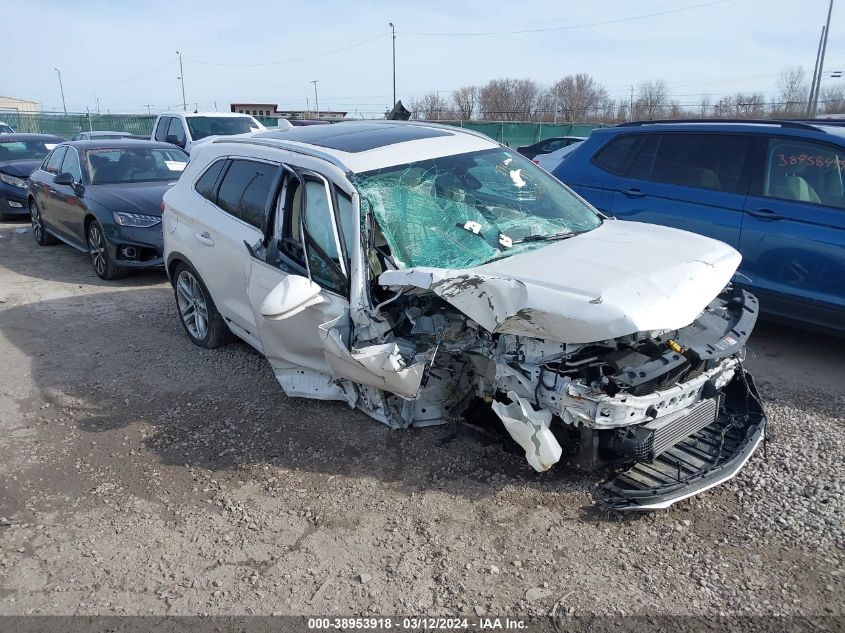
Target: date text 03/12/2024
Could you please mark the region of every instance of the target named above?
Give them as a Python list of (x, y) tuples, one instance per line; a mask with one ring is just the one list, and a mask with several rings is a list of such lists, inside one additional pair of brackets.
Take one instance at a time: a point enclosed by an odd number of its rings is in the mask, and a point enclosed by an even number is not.
[(317, 617), (308, 619), (308, 629), (317, 631), (328, 630), (433, 630), (523, 630), (527, 628), (527, 621), (518, 618), (480, 617), (476, 620), (461, 617), (455, 618), (433, 617), (407, 617), (401, 618), (373, 617), (323, 618)]

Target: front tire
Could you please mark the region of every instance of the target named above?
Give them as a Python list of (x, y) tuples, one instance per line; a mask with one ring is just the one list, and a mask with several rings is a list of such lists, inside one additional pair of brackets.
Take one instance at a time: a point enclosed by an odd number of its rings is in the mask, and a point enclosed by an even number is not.
[(47, 232), (40, 211), (35, 200), (30, 200), (29, 206), (30, 212), (32, 231), (35, 239), (40, 246), (48, 246), (55, 245), (58, 240), (52, 235)]
[(109, 253), (104, 231), (101, 224), (96, 220), (92, 220), (89, 224), (86, 231), (86, 236), (89, 252), (94, 270), (98, 277), (107, 281), (118, 279), (125, 276), (127, 272), (115, 264), (112, 260)]
[(181, 322), (190, 340), (197, 346), (209, 349), (217, 348), (227, 343), (230, 338), (230, 332), (223, 318), (218, 311), (205, 285), (197, 273), (186, 264), (180, 262), (174, 272), (174, 291)]

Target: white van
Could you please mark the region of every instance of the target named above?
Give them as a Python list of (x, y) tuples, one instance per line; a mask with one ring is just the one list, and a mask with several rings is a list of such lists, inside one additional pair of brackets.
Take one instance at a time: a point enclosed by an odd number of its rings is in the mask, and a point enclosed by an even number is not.
[(238, 113), (218, 112), (181, 112), (183, 113), (162, 114), (158, 116), (150, 139), (177, 145), (190, 153), (192, 147), (202, 140), (212, 137), (225, 136), (261, 131), (267, 129), (251, 115)]

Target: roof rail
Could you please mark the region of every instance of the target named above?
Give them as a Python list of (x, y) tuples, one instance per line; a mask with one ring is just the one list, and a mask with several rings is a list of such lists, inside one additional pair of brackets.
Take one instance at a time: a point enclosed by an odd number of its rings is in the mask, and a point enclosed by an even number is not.
[(351, 171), (343, 162), (331, 154), (314, 149), (300, 141), (286, 140), (270, 137), (246, 137), (222, 136), (211, 143), (231, 143), (252, 145), (256, 145), (286, 150), (296, 153), (324, 160), (334, 165), (345, 172)]
[(760, 119), (742, 119), (720, 118), (696, 118), (692, 119), (668, 119), (652, 120), (634, 121), (618, 124), (618, 127), (634, 127), (655, 124), (674, 124), (697, 123), (723, 123), (739, 124), (772, 125), (788, 128), (807, 129), (822, 132), (825, 131), (818, 126), (825, 124), (820, 121), (813, 124), (804, 121), (796, 120)]

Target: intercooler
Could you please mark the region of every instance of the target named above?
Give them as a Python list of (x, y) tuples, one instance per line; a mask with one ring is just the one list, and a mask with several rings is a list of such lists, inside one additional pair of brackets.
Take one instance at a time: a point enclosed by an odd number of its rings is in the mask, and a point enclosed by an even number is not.
[(607, 438), (607, 448), (614, 452), (648, 462), (683, 439), (693, 434), (714, 422), (719, 409), (719, 398), (711, 398), (702, 401), (689, 408), (636, 427), (617, 430)]

